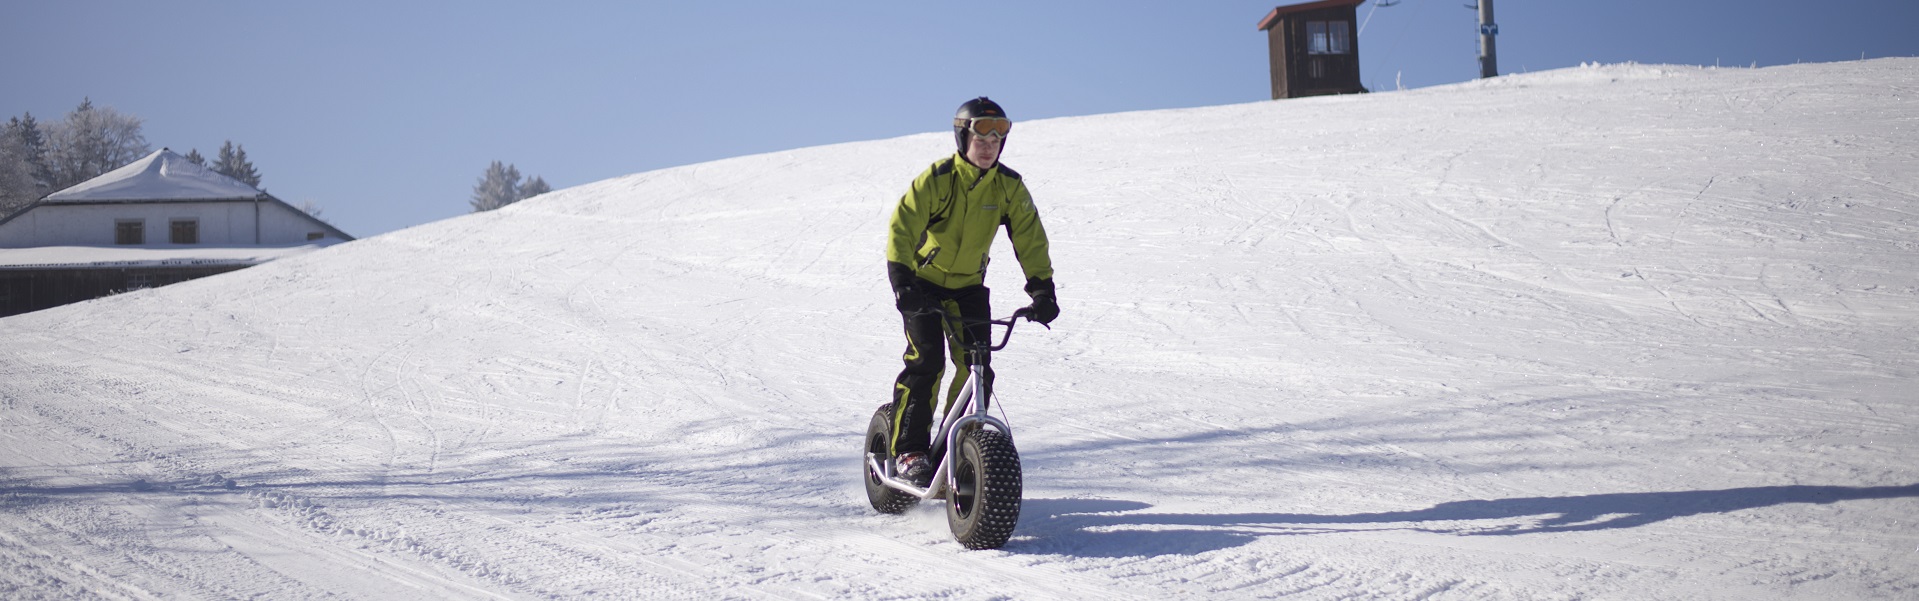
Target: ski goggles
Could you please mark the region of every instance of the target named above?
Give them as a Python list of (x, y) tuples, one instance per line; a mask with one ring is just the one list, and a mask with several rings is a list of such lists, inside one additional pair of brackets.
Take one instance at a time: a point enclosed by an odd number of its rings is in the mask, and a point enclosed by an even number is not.
[(962, 128), (974, 135), (984, 138), (993, 139), (1001, 139), (1007, 136), (1012, 126), (1011, 120), (1003, 117), (981, 117), (969, 119), (955, 119), (955, 126)]

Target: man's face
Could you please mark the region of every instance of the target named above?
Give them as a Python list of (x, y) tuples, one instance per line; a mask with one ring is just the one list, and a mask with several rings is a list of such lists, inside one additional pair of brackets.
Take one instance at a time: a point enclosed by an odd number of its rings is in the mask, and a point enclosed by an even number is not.
[(966, 154), (966, 159), (975, 166), (985, 169), (994, 166), (997, 162), (1004, 139), (983, 137), (976, 134), (969, 134), (970, 137)]

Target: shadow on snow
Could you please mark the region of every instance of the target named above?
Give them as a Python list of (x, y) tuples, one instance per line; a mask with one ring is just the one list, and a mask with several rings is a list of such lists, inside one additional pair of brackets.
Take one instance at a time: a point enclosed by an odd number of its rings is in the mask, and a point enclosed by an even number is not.
[(1337, 515), (1270, 513), (1232, 514), (1148, 513), (1149, 504), (1123, 500), (1027, 499), (1020, 532), (1031, 537), (1008, 550), (1099, 557), (1124, 557), (1192, 554), (1244, 545), (1264, 536), (1395, 530), (1466, 536), (1502, 536), (1631, 528), (1677, 518), (1798, 503), (1825, 504), (1847, 501), (1919, 497), (1919, 484), (1899, 486), (1863, 487), (1790, 485), (1717, 490), (1607, 494), (1453, 501), (1418, 510)]

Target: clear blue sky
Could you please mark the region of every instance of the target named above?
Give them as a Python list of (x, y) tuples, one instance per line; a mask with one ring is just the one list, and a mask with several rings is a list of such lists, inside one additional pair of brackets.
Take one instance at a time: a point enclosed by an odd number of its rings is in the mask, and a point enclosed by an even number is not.
[[(1265, 38), (1254, 25), (1280, 1), (844, 2), (240, 2), (64, 0), (9, 3), (0, 28), (0, 119), (29, 112), (42, 122), (56, 121), (86, 98), (143, 119), (149, 144), (212, 156), (226, 139), (244, 146), (271, 193), (296, 205), (312, 201), (333, 224), (360, 238), (467, 213), (472, 188), (491, 160), (505, 161), (560, 188), (632, 173), (753, 153), (945, 130), (958, 103), (982, 93), (1002, 102), (1016, 120), (1264, 101), (1269, 95)], [(1775, 0), (1501, 0), (1496, 2), (1501, 73), (1548, 70), (1592, 61), (1758, 66), (1919, 55), (1919, 3), (1912, 0), (1779, 1)], [(1396, 6), (1360, 5), (1362, 77), (1375, 92), (1453, 83), (1478, 77), (1476, 13), (1461, 0), (1404, 0)]]

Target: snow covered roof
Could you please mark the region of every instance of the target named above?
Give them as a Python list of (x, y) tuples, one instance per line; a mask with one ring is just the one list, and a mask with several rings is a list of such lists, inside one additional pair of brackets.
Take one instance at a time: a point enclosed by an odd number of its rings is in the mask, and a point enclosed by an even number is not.
[(48, 196), (42, 201), (50, 204), (125, 201), (145, 201), (255, 199), (264, 194), (261, 190), (192, 162), (165, 147), (139, 160)]

